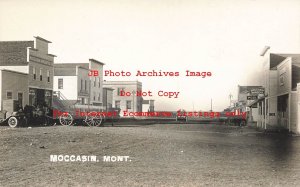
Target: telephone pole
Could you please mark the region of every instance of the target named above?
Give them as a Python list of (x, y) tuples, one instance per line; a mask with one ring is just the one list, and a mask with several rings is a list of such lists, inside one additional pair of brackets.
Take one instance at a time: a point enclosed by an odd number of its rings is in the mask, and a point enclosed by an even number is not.
[(233, 96), (230, 92), (229, 97), (230, 102), (229, 109), (231, 106), (231, 99)]

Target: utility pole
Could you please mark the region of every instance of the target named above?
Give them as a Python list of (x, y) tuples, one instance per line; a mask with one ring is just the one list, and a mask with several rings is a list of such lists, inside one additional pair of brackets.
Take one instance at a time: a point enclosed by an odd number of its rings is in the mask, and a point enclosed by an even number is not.
[(229, 109), (231, 106), (231, 99), (233, 96), (230, 92), (229, 98), (230, 102)]

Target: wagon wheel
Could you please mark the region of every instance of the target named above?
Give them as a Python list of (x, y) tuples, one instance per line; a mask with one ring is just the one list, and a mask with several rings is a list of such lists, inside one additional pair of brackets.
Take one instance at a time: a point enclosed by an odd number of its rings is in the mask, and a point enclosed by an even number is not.
[(18, 119), (15, 117), (10, 117), (8, 121), (8, 125), (13, 128), (17, 127), (19, 123)]
[(62, 114), (59, 118), (60, 124), (64, 126), (66, 125), (69, 126), (71, 125), (73, 121), (73, 117), (68, 113), (66, 113)]
[(94, 122), (93, 118), (95, 117), (87, 115), (86, 114), (84, 122), (89, 126), (94, 126)]
[(94, 122), (94, 126), (97, 126), (98, 127), (102, 125), (103, 121), (103, 117), (100, 115), (96, 115), (98, 116), (94, 116), (93, 120)]

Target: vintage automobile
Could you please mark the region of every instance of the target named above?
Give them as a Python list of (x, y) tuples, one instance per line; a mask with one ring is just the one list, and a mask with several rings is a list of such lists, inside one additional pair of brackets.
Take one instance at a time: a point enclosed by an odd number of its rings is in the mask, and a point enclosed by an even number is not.
[(24, 113), (22, 108), (18, 100), (6, 99), (8, 100), (3, 100), (3, 106), (4, 110), (0, 111), (0, 123), (1, 125), (6, 124), (7, 126), (7, 123), (10, 127), (14, 127), (13, 128), (18, 126), (25, 125), (27, 120), (26, 119), (25, 113)]
[(2, 124), (7, 123), (10, 127), (14, 128), (18, 126), (22, 126), (26, 124), (26, 118), (25, 114), (21, 111), (15, 111), (17, 112), (13, 112), (10, 116), (6, 117), (8, 118), (4, 117), (6, 114), (6, 112), (2, 113), (0, 120), (1, 125)]
[(33, 106), (26, 105), (24, 108), (25, 109), (20, 108), (16, 111), (11, 112), (3, 111), (0, 112), (0, 123), (3, 124), (7, 124), (11, 127), (13, 128), (18, 127), (25, 126), (29, 124), (32, 125), (47, 125), (54, 124), (54, 120), (48, 120), (50, 119), (46, 116), (46, 112), (41, 110), (40, 108), (37, 108)]

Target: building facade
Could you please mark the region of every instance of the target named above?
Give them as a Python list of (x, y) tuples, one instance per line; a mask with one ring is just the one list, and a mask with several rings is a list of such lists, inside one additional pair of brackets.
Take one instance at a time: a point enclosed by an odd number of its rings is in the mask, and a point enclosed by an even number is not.
[(106, 87), (104, 87), (103, 90), (103, 104), (104, 110), (108, 111), (113, 108), (113, 91), (114, 89)]
[(258, 118), (258, 110), (257, 105), (252, 105), (252, 107), (248, 107), (249, 104), (254, 101), (264, 96), (264, 88), (261, 86), (242, 86), (238, 85), (238, 99), (236, 103), (235, 104), (234, 108), (240, 112), (247, 112), (247, 119), (249, 123), (252, 122), (257, 122)]
[[(54, 90), (62, 95), (67, 100), (73, 101), (77, 101), (78, 104), (83, 105), (89, 105), (98, 106), (99, 108), (103, 107), (103, 67), (104, 64), (98, 61), (90, 58), (88, 63), (60, 63), (54, 64)], [(91, 74), (91, 70), (99, 72), (95, 76)]]
[(33, 105), (37, 106), (46, 104), (47, 106), (51, 107), (52, 103), (53, 81), (53, 74), (54, 70), (53, 69), (54, 59), (55, 55), (48, 54), (48, 44), (51, 42), (40, 37), (36, 37), (35, 45), (34, 48), (29, 48), (29, 75), (28, 79), (29, 85), (29, 105)]
[[(48, 50), (48, 46), (51, 42), (40, 37), (36, 36), (34, 41), (8, 41), (0, 42), (0, 69), (10, 70), (14, 72), (18, 72), (27, 74), (27, 79), (22, 76), (18, 75), (17, 77), (21, 77), (25, 78), (19, 82), (27, 82), (21, 87), (26, 86), (28, 91), (23, 91), (23, 95), (19, 93), (19, 97), (23, 97), (22, 105), (28, 104), (33, 106), (44, 105), (51, 107), (52, 103), (53, 77), (53, 67), (54, 59), (55, 55), (49, 54)], [(12, 95), (16, 95), (18, 93), (12, 93)], [(2, 103), (3, 96), (2, 94), (1, 101)], [(15, 89), (13, 88), (11, 89), (20, 92)], [(5, 84), (3, 81), (1, 84)], [(17, 87), (20, 85), (14, 85)]]
[(101, 62), (94, 59), (89, 59), (89, 70), (92, 70), (98, 73), (94, 76), (90, 76), (91, 80), (91, 99), (90, 103), (95, 106), (102, 106), (103, 104), (103, 69), (104, 63)]
[[(142, 83), (138, 81), (104, 81), (104, 87), (112, 88), (113, 90), (113, 107), (116, 108), (120, 108), (121, 110), (121, 116), (123, 115), (123, 111), (134, 112), (141, 112), (142, 110), (143, 100), (142, 96), (138, 95), (137, 92), (141, 92), (142, 90)], [(121, 94), (124, 93), (125, 95)]]
[(0, 105), (0, 111), (7, 110), (5, 111), (12, 112), (9, 109), (4, 106), (3, 105), (3, 101), (8, 100), (17, 100), (19, 105), (24, 106), (29, 104), (28, 92), (29, 92), (27, 84), (28, 84), (28, 74), (20, 72), (9, 70), (3, 69), (1, 70), (0, 71), (0, 96), (1, 100)]
[(300, 133), (300, 122), (299, 118), (300, 114), (299, 86), (300, 80), (300, 54), (276, 54), (270, 52), (270, 48), (266, 48), (262, 54), (261, 53), (263, 64), (263, 71), (261, 75), (261, 80), (260, 84), (265, 88), (265, 93), (263, 98), (259, 98), (248, 105), (251, 107), (257, 104), (258, 108), (258, 112), (259, 118), (257, 124), (259, 128), (266, 129), (286, 129), (292, 132), (296, 133)]
[(88, 75), (89, 71), (89, 70), (85, 64), (73, 64), (75, 63), (70, 64), (66, 63), (62, 64), (63, 63), (56, 63), (58, 64), (54, 64), (54, 88), (53, 86), (54, 91), (58, 92), (67, 100), (72, 100), (77, 101), (81, 104), (89, 104), (90, 92), (90, 79)]
[(143, 100), (142, 111), (145, 112), (154, 112), (154, 100)]

